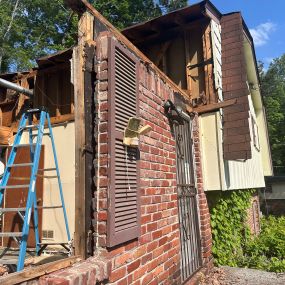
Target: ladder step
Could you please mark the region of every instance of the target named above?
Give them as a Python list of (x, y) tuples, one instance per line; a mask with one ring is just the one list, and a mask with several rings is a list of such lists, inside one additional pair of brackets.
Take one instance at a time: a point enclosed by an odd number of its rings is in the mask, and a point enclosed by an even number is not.
[(41, 246), (44, 245), (67, 245), (70, 243), (66, 242), (42, 242), (40, 243), (37, 244)]
[(1, 258), (0, 260), (0, 264), (7, 265), (17, 264), (18, 263), (18, 259), (7, 258), (7, 257), (5, 258)]
[(31, 144), (17, 144), (13, 146), (17, 148), (24, 147), (35, 146), (36, 144), (37, 143), (33, 143)]
[(38, 171), (54, 171), (57, 169), (55, 168), (47, 168), (43, 169), (38, 169)]
[[(43, 133), (43, 136), (50, 136), (50, 135), (49, 131), (48, 133)], [(32, 137), (37, 137), (39, 135), (37, 134), (32, 134)]]
[(38, 125), (27, 125), (21, 128), (24, 130), (28, 130), (31, 129), (38, 128)]
[(20, 185), (12, 185), (0, 186), (0, 189), (9, 189), (22, 188), (20, 189), (25, 188), (29, 188), (30, 185), (28, 184), (22, 184)]
[(62, 208), (62, 205), (59, 205), (55, 206), (39, 206), (38, 209), (53, 209)]
[(22, 167), (31, 166), (34, 164), (32, 163), (22, 163), (18, 164), (14, 164), (8, 165), (6, 166), (10, 168), (13, 167)]
[(9, 212), (13, 212), (24, 211), (27, 209), (25, 208), (0, 208), (0, 212), (4, 213)]
[[(26, 211), (26, 208), (0, 208), (0, 212), (2, 213), (11, 212), (21, 212)], [(38, 206), (37, 209), (55, 209), (62, 208), (62, 205), (58, 205), (54, 206)]]
[(33, 108), (35, 109), (30, 109), (25, 112), (29, 113), (40, 113), (42, 110), (38, 108)]
[(22, 236), (22, 232), (0, 232), (0, 237), (20, 237)]

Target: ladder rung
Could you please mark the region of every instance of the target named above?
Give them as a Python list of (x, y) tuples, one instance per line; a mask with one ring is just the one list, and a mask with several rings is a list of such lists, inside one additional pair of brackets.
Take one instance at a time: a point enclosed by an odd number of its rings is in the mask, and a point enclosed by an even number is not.
[[(26, 208), (0, 208), (0, 212), (2, 213), (11, 212), (21, 212), (26, 211)], [(37, 209), (55, 209), (62, 208), (62, 205), (58, 205), (54, 206), (38, 206)]]
[(29, 188), (30, 185), (28, 184), (22, 184), (20, 185), (12, 185), (0, 186), (0, 189), (8, 189), (23, 188)]
[(62, 205), (57, 205), (59, 206), (38, 206), (38, 209), (53, 209), (62, 208)]
[(40, 242), (42, 243), (38, 243), (38, 245), (64, 245), (62, 244), (67, 245), (70, 243), (66, 242)]
[(33, 129), (34, 128), (38, 128), (38, 125), (27, 125), (21, 128), (24, 130)]
[(29, 113), (40, 113), (41, 111), (41, 109), (35, 108), (34, 109), (30, 109), (25, 112)]
[(28, 147), (32, 145), (33, 146), (37, 145), (34, 143), (30, 144), (18, 144), (13, 146), (17, 148), (22, 147)]
[(31, 166), (34, 164), (32, 163), (22, 163), (18, 164), (14, 164), (8, 165), (6, 166), (10, 168), (13, 167), (20, 167)]
[[(50, 133), (49, 132), (47, 133), (43, 133), (43, 136), (47, 136), (48, 135), (49, 137)], [(38, 136), (38, 134), (32, 134), (33, 138), (34, 137)]]
[(20, 237), (22, 236), (22, 232), (0, 232), (0, 237)]
[(25, 208), (0, 208), (0, 212), (4, 213), (9, 212), (13, 212), (24, 211), (27, 209)]
[(55, 168), (47, 168), (43, 169), (38, 169), (38, 171), (54, 171), (57, 169)]
[(11, 259), (5, 258), (1, 258), (0, 260), (0, 264), (8, 265), (13, 264), (17, 264), (18, 263), (18, 259)]

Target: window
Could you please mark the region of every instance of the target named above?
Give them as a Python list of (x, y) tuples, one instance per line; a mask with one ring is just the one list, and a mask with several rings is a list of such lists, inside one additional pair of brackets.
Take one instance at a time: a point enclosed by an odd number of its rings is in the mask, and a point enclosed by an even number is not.
[(255, 147), (258, 151), (260, 150), (259, 135), (258, 131), (258, 127), (254, 118), (252, 117), (254, 116), (251, 116), (252, 126), (252, 137), (253, 143)]

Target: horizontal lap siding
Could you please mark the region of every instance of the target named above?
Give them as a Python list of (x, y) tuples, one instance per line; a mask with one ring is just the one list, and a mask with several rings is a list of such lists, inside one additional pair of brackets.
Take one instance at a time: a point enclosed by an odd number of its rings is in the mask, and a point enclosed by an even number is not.
[[(222, 31), (222, 76), (223, 96), (224, 100), (236, 98), (238, 102), (234, 105), (224, 108), (224, 118), (223, 122), (224, 128), (223, 137), (224, 159), (228, 160), (245, 159), (249, 159), (252, 157), (250, 140), (249, 117), (249, 109), (248, 96), (250, 93), (248, 89), (247, 82), (246, 67), (243, 43), (244, 38), (243, 33), (243, 29), (242, 18), (239, 12), (223, 16), (221, 21)], [(235, 140), (238, 135), (239, 140)]]
[(135, 238), (139, 236), (139, 196), (138, 173), (138, 161), (139, 157), (138, 150), (134, 148), (127, 147), (123, 145), (123, 132), (128, 123), (129, 118), (137, 116), (138, 111), (137, 100), (138, 91), (137, 74), (137, 61), (127, 50), (117, 43), (110, 39), (109, 68), (109, 75), (108, 79), (110, 88), (109, 93), (109, 137), (110, 141), (109, 148), (110, 160), (109, 173), (110, 185), (109, 189), (108, 222), (108, 232), (107, 234), (108, 246), (114, 246)]

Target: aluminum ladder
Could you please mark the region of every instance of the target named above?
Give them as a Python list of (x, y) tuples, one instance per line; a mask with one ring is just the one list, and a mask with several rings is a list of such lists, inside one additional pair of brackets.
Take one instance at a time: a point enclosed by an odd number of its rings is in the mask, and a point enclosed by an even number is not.
[[(39, 255), (41, 250), (41, 244), (39, 239), (38, 218), (38, 211), (36, 191), (36, 182), (38, 170), (43, 136), (49, 136), (52, 146), (55, 168), (43, 169), (43, 171), (56, 171), (56, 175), (58, 182), (61, 205), (53, 207), (41, 207), (44, 208), (62, 208), (65, 222), (65, 225), (68, 242), (70, 242), (70, 235), (61, 182), (56, 151), (49, 114), (46, 109), (43, 108), (39, 109), (28, 109), (22, 116), (19, 125), (3, 176), (0, 186), (0, 207), (3, 205), (4, 195), (4, 191), (13, 190), (17, 196), (17, 189), (21, 189), (28, 188), (28, 194), (25, 208), (0, 208), (0, 211), (2, 215), (8, 212), (17, 212), (23, 220), (22, 232), (0, 232), (0, 237), (12, 237), (19, 245), (19, 257), (15, 260), (3, 259), (0, 263), (5, 264), (17, 264), (17, 271), (21, 271), (24, 267), (24, 264), (27, 251), (27, 243), (29, 232), (31, 216), (33, 212), (36, 246), (36, 254)], [(13, 186), (7, 185), (10, 177), (11, 169), (14, 167), (24, 167), (31, 166), (31, 174), (29, 184), (11, 185)], [(18, 149), (25, 146), (30, 146), (30, 154), (31, 162), (27, 163), (14, 164)], [(29, 144), (21, 144), (21, 140), (22, 136), (25, 131), (29, 131)], [(33, 115), (39, 115), (39, 121), (37, 124), (33, 124)], [(44, 131), (45, 124), (47, 124), (48, 132)], [(36, 142), (32, 143), (35, 138)]]

